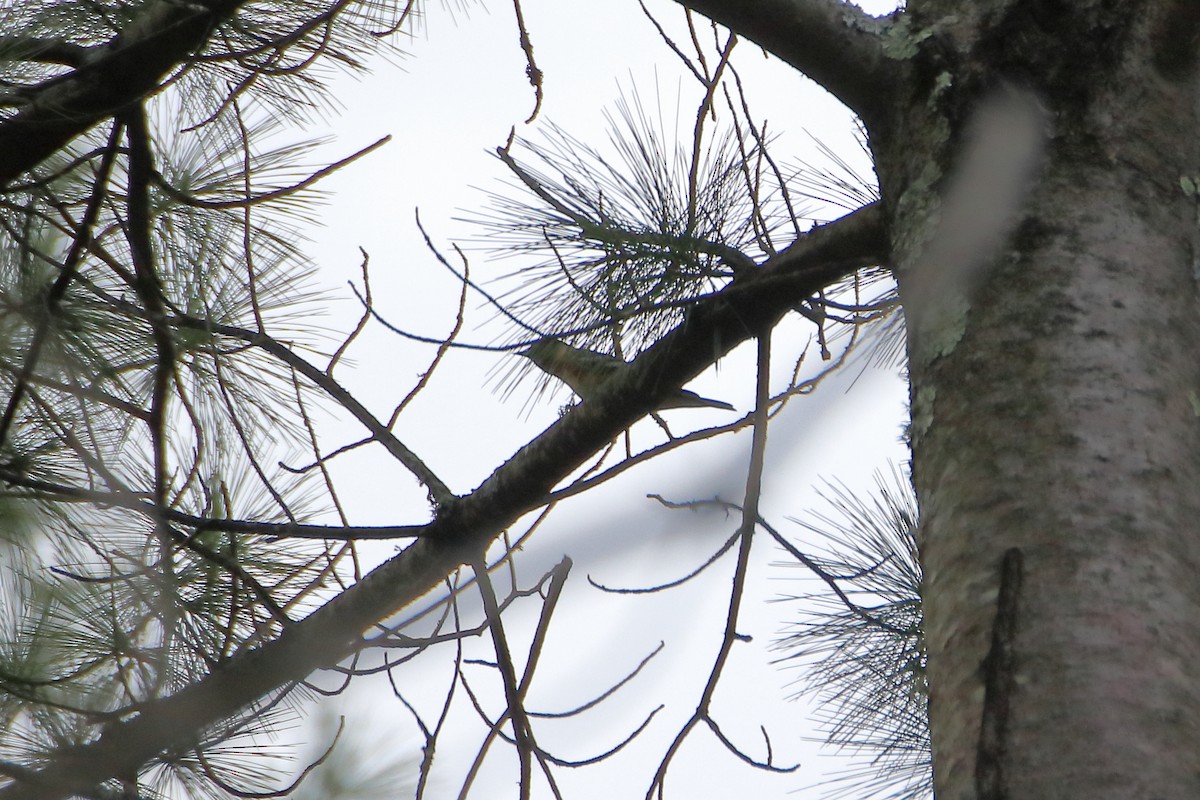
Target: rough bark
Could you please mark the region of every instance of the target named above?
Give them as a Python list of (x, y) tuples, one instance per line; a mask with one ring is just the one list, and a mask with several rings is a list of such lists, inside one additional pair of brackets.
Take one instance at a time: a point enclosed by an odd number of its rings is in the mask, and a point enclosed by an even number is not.
[[(908, 95), (873, 139), (910, 331), (913, 464), (923, 520), (920, 535), (937, 796), (942, 800), (969, 798), (1200, 798), (1200, 686), (1194, 678), (1200, 652), (1200, 428), (1196, 404), (1200, 383), (1196, 202), (1180, 189), (1180, 177), (1200, 171), (1195, 10), (1177, 2), (914, 2), (913, 29), (927, 33), (906, 65)], [(925, 291), (920, 276), (924, 255), (939, 227), (941, 193), (966, 145), (962, 132), (974, 104), (1002, 82), (1029, 88), (1046, 107), (1052, 125), (1041, 170), (1006, 242), (986, 259), (979, 280), (962, 292)], [(1024, 569), (1012, 619), (996, 618), (1003, 560), (1016, 547)], [(1010, 674), (985, 695), (996, 629), (1011, 630)], [(999, 701), (1006, 712), (1000, 742), (980, 742), (981, 719)]]

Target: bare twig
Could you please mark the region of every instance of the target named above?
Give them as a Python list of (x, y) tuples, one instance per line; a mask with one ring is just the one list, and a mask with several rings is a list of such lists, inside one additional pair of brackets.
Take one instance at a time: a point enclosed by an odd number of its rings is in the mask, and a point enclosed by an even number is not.
[(473, 566), (488, 620), (488, 627), (491, 632), (507, 701), (506, 715), (511, 721), (520, 766), (519, 775), (519, 795), (522, 800), (528, 800), (531, 790), (531, 758), (536, 745), (532, 729), (525, 711), (522, 687), (519, 683), (500, 615), (495, 593), (486, 564), (480, 561)]
[(535, 105), (529, 117), (525, 121), (526, 125), (530, 123), (537, 117), (543, 100), (543, 73), (538, 67), (534, 58), (533, 45), (526, 26), (520, 0), (513, 0), (516, 19), (520, 36), (520, 44), (526, 58), (526, 73), (530, 83), (535, 91)]

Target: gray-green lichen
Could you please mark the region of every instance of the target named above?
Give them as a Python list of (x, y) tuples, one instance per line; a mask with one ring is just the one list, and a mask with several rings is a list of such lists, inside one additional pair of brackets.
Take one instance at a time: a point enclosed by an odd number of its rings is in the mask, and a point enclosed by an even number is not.
[[(932, 236), (937, 223), (937, 214), (940, 198), (936, 190), (944, 175), (937, 158), (926, 158), (921, 170), (903, 191), (897, 202), (897, 218), (907, 222), (898, 240), (894, 244), (900, 254), (912, 253), (920, 249)], [(925, 123), (928, 127), (922, 137), (921, 148), (932, 154), (942, 150), (950, 138), (950, 125), (943, 116), (933, 115)]]
[(919, 44), (933, 35), (933, 29), (929, 28), (913, 31), (911, 17), (907, 14), (902, 16), (884, 30), (881, 42), (883, 52), (887, 57), (897, 60), (904, 60), (912, 58), (917, 54)]
[(916, 339), (920, 350), (914, 355), (924, 363), (928, 364), (953, 352), (965, 333), (970, 305), (960, 291), (946, 291), (938, 298), (928, 303), (921, 313), (916, 332)]
[(915, 395), (912, 400), (910, 434), (913, 445), (925, 434), (933, 423), (934, 405), (936, 397), (936, 389), (931, 386), (923, 386)]
[(933, 87), (927, 100), (927, 107), (931, 112), (936, 110), (937, 106), (937, 102), (941, 95), (949, 89), (953, 84), (953, 75), (948, 71), (942, 71), (935, 79)]
[[(937, 233), (941, 220), (942, 200), (940, 189), (944, 175), (937, 158), (930, 158), (901, 194), (897, 202), (897, 219), (904, 221), (893, 242), (894, 252), (898, 254), (899, 273), (917, 287), (915, 294), (909, 295), (919, 308), (914, 307), (910, 324), (914, 324), (914, 339), (917, 349), (912, 355), (922, 363), (927, 364), (953, 351), (965, 332), (969, 303), (957, 288), (928, 285), (933, 275), (922, 277), (913, 273), (920, 270), (931, 242)], [(922, 144), (934, 152), (939, 151), (950, 138), (950, 126), (944, 118), (935, 116), (927, 122), (928, 128)]]

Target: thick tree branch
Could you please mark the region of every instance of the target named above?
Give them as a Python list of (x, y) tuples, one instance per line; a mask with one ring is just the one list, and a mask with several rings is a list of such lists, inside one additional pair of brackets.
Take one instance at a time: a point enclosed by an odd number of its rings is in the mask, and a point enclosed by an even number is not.
[(684, 323), (632, 363), (636, 367), (560, 419), (500, 467), (473, 494), (444, 505), (412, 545), (271, 642), (233, 658), (206, 677), (171, 696), (142, 705), (135, 716), (109, 727), (95, 742), (49, 754), (37, 776), (23, 776), (0, 791), (0, 800), (49, 800), (87, 792), (111, 776), (131, 774), (159, 753), (192, 748), (203, 730), (317, 669), (331, 667), (362, 645), (362, 633), (434, 589), (456, 568), (479, 558), (490, 542), (522, 515), (542, 505), (552, 487), (621, 432), (656, 407), (663, 397), (747, 338), (773, 324), (795, 304), (862, 267), (886, 262), (887, 233), (880, 208), (873, 204), (809, 233), (765, 264), (759, 271), (736, 281), (724, 291), (698, 302)]
[(167, 73), (203, 46), (215, 25), (235, 12), (246, 0), (212, 0), (202, 3), (159, 0), (147, 4), (141, 14), (126, 28), (101, 47), (89, 48), (83, 64), (67, 73), (50, 79), (21, 93), (18, 111), (0, 123), (0, 187), (3, 187), (103, 119), (155, 90)]
[(52, 38), (13, 36), (0, 36), (0, 52), (4, 53), (7, 59), (59, 64), (77, 67), (84, 65), (91, 48)]
[(843, 0), (676, 0), (681, 4), (725, 26), (738, 35), (753, 41), (820, 84), (864, 120), (869, 128), (879, 118), (889, 101), (896, 75), (895, 62), (889, 62), (884, 54), (880, 38), (882, 22)]

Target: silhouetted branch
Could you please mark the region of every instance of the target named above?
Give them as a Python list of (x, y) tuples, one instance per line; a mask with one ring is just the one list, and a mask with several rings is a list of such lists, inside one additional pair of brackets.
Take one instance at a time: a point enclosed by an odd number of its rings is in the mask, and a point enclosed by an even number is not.
[(66, 74), (46, 80), (36, 86), (21, 90), (22, 106), (16, 114), (0, 122), (0, 189), (106, 117), (153, 91), (170, 71), (203, 46), (216, 24), (236, 13), (246, 0), (215, 0), (202, 4), (155, 0), (144, 5), (132, 23), (112, 37), (105, 45), (89, 49), (83, 64)]
[(884, 55), (881, 37), (884, 27), (881, 21), (868, 15), (855, 5), (841, 0), (677, 0), (683, 5), (718, 22), (744, 38), (750, 39), (817, 82), (870, 124), (889, 106), (896, 78), (896, 65)]

